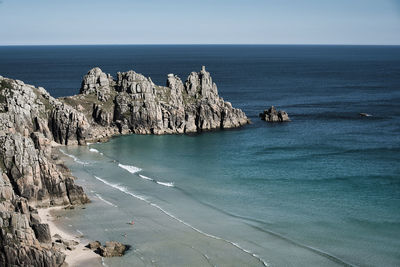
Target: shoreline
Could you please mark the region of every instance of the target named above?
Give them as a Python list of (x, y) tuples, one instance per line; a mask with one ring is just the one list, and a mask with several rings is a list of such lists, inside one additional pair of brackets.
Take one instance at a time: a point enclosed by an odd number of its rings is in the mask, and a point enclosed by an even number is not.
[(57, 234), (64, 240), (74, 240), (80, 242), (73, 250), (65, 249), (59, 250), (66, 255), (65, 262), (71, 267), (76, 266), (95, 267), (102, 266), (102, 257), (84, 246), (90, 242), (81, 236), (75, 236), (69, 232), (64, 230), (57, 224), (57, 219), (52, 212), (65, 208), (65, 206), (56, 206), (58, 207), (38, 208), (38, 214), (40, 218), (42, 223), (45, 223), (49, 225), (52, 241), (53, 243), (57, 238), (53, 237)]

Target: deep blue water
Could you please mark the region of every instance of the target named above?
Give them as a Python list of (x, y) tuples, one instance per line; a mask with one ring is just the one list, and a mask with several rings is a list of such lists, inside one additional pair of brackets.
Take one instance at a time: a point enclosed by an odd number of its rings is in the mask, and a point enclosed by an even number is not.
[[(257, 224), (259, 229), (278, 233), (299, 243), (316, 248), (356, 265), (367, 266), (400, 266), (400, 46), (186, 46), (68, 46), (0, 47), (0, 75), (19, 79), (31, 84), (44, 87), (55, 97), (78, 93), (82, 76), (92, 67), (99, 66), (104, 71), (113, 75), (118, 71), (134, 70), (152, 78), (156, 84), (165, 84), (168, 73), (175, 73), (184, 80), (191, 71), (198, 71), (204, 64), (217, 84), (220, 95), (235, 106), (244, 110), (254, 123), (239, 130), (214, 132), (194, 136), (130, 136), (114, 139), (110, 142), (95, 146), (107, 156), (124, 164), (141, 167), (143, 175), (167, 181), (173, 181), (177, 190), (186, 197), (222, 212)], [(281, 124), (268, 124), (258, 119), (257, 114), (272, 104), (288, 112), (293, 122)], [(161, 193), (157, 191), (159, 201), (191, 223), (201, 219), (187, 215), (187, 210), (169, 195), (172, 191)], [(110, 179), (137, 189), (141, 186), (123, 176)], [(155, 189), (147, 187), (138, 192), (151, 196)], [(212, 227), (198, 223), (197, 227), (213, 232)], [(96, 170), (86, 167), (89, 172), (102, 174), (100, 165)], [(373, 117), (359, 117), (360, 112), (370, 113)]]

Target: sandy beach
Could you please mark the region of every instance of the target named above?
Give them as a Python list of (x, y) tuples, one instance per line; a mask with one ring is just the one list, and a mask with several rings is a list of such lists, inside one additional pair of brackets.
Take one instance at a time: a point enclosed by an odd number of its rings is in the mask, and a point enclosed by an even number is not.
[(100, 256), (84, 246), (90, 242), (81, 236), (75, 235), (61, 229), (57, 224), (56, 219), (52, 213), (65, 207), (61, 206), (59, 207), (54, 207), (39, 209), (38, 210), (39, 215), (41, 219), (42, 223), (48, 223), (52, 237), (52, 241), (56, 241), (54, 235), (58, 234), (62, 239), (67, 240), (74, 240), (79, 242), (79, 244), (75, 246), (75, 249), (71, 250), (66, 249), (61, 251), (66, 255), (66, 261), (70, 267), (77, 266), (93, 267), (102, 266), (101, 261), (101, 256)]

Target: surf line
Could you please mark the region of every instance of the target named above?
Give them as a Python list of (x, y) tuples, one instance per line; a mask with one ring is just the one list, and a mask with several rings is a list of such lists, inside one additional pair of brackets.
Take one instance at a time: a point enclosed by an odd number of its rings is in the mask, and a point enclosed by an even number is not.
[(81, 160), (75, 156), (67, 153), (64, 150), (60, 149), (59, 150), (60, 152), (67, 156), (71, 158), (76, 162), (83, 165), (87, 165), (90, 163)]
[[(138, 174), (139, 177), (143, 179), (151, 181), (159, 185), (165, 186), (168, 187), (174, 187), (174, 182), (164, 182), (156, 180), (138, 173), (142, 171), (142, 169), (138, 167), (131, 165), (125, 165), (115, 159), (109, 158), (121, 168), (127, 171), (132, 174)], [(86, 163), (81, 161), (73, 155), (66, 154), (64, 151), (61, 152), (72, 158), (77, 162), (83, 164), (88, 164)], [(104, 156), (104, 154), (98, 150), (94, 148), (89, 147), (89, 151), (92, 152), (97, 153), (103, 156)], [(108, 158), (110, 157), (105, 156)]]
[(159, 185), (162, 185), (168, 187), (174, 187), (174, 183), (172, 182), (164, 182), (158, 181), (152, 178), (139, 174), (138, 174), (140, 178), (151, 181)]
[(98, 198), (105, 203), (109, 205), (114, 207), (118, 207), (118, 206), (108, 201), (103, 198), (102, 197), (102, 196), (96, 193), (95, 194), (97, 197)]
[(93, 176), (96, 177), (94, 178), (102, 182), (107, 185), (119, 190), (120, 191), (124, 193), (142, 201), (157, 209), (166, 215), (175, 220), (197, 232), (207, 237), (225, 242), (250, 255), (255, 258), (266, 267), (270, 266), (269, 265), (266, 261), (256, 254), (248, 250), (241, 247), (236, 243), (222, 238), (211, 234), (206, 233), (199, 229), (182, 220), (165, 210), (161, 207), (158, 205), (151, 202), (144, 197), (142, 196), (136, 195), (128, 190), (127, 188), (118, 184), (114, 184), (107, 181), (97, 176)]

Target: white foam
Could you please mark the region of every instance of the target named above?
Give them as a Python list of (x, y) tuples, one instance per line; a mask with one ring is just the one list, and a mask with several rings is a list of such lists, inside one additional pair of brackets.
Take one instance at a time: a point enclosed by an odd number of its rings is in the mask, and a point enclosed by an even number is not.
[(108, 267), (108, 266), (104, 261), (104, 257), (102, 257), (101, 260), (102, 265), (106, 267)]
[(124, 169), (133, 174), (138, 172), (142, 170), (141, 169), (137, 167), (129, 165), (124, 165), (120, 163), (118, 165), (119, 167)]
[(140, 177), (143, 179), (147, 180), (152, 181), (160, 185), (162, 185), (168, 187), (174, 187), (174, 183), (172, 182), (161, 182), (149, 177), (139, 174), (139, 178)]
[(113, 184), (99, 177), (95, 176), (94, 177), (105, 184), (117, 189), (133, 197), (143, 201), (150, 205), (151, 206), (159, 210), (166, 215), (175, 220), (181, 223), (195, 231), (203, 235), (214, 239), (223, 241), (232, 245), (236, 247), (242, 251), (254, 257), (260, 261), (264, 266), (269, 266), (267, 262), (257, 255), (239, 246), (238, 244), (220, 237), (209, 234), (204, 232), (197, 228), (182, 220), (165, 210), (163, 208), (156, 204), (151, 202), (144, 197), (142, 196), (136, 195), (133, 193), (127, 190), (127, 188), (118, 184)]
[(61, 152), (65, 155), (71, 158), (76, 162), (83, 165), (87, 165), (90, 163), (81, 160), (75, 156), (67, 153), (64, 151), (60, 149), (60, 153)]
[(96, 193), (95, 195), (102, 201), (105, 203), (114, 207), (118, 207), (118, 206), (102, 198), (101, 195), (100, 195)]
[(90, 152), (98, 153), (100, 152), (96, 149), (92, 148), (89, 149)]
[(140, 200), (148, 202), (147, 201), (144, 197), (143, 197), (139, 195), (136, 195), (128, 191), (127, 188), (118, 184), (113, 184), (99, 177), (95, 176), (94, 176), (96, 179), (102, 182), (107, 185), (108, 185), (125, 193)]
[(81, 235), (83, 235), (83, 231), (82, 233), (79, 229), (75, 230)]
[(164, 182), (156, 181), (157, 184), (169, 187), (174, 187), (174, 183), (172, 182)]
[(143, 175), (139, 174), (139, 178), (140, 177), (143, 179), (153, 181), (155, 180), (151, 178)]

